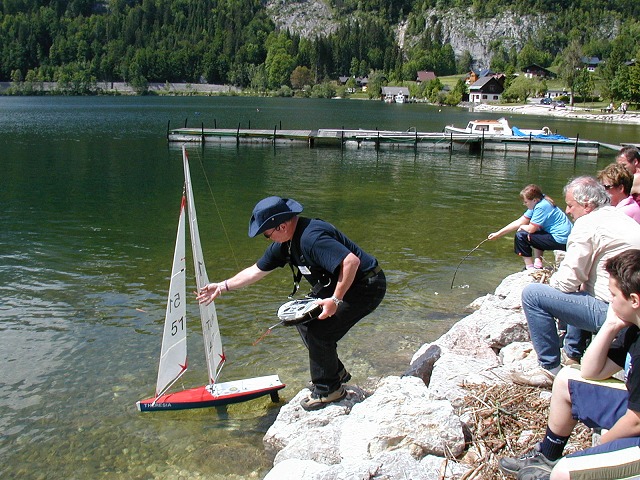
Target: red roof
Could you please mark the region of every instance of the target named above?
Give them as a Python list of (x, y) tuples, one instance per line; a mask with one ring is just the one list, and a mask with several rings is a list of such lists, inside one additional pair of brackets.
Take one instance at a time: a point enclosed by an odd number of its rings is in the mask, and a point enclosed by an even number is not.
[(426, 82), (437, 79), (436, 78), (436, 74), (432, 71), (418, 71), (417, 74), (417, 81), (420, 82)]

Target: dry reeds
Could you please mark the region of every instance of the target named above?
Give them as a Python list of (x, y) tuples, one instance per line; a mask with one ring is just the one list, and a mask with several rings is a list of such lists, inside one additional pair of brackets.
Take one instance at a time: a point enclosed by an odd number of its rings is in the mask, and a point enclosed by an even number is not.
[[(459, 480), (495, 479), (506, 478), (498, 469), (498, 460), (503, 457), (518, 457), (532, 448), (545, 435), (549, 406), (550, 392), (539, 388), (509, 384), (494, 385), (464, 385), (468, 393), (459, 414), (469, 428), (469, 438), (466, 454), (457, 461), (474, 467), (462, 476)], [(591, 430), (581, 424), (577, 425), (565, 450), (565, 454), (591, 446)]]

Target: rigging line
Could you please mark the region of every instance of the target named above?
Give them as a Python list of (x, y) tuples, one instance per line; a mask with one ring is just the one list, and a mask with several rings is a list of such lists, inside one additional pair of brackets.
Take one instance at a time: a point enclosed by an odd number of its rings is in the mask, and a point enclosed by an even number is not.
[(455, 270), (452, 280), (451, 285), (451, 289), (453, 289), (454, 281), (455, 281), (455, 277), (457, 273), (459, 268), (464, 261), (465, 260), (476, 250), (484, 243), (490, 239), (486, 238), (471, 250), (463, 257), (458, 265)]
[(237, 270), (241, 270), (240, 269), (239, 263), (234, 251), (229, 235), (222, 217), (221, 212), (215, 197), (208, 177), (205, 170), (202, 156), (199, 152), (194, 155), (198, 158), (201, 169), (209, 191), (220, 222), (231, 253), (234, 261), (236, 265)]

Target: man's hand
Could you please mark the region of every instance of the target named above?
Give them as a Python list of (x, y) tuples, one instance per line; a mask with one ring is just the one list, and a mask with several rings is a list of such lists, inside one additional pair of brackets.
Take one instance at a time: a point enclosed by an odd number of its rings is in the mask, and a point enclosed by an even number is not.
[(324, 320), (334, 315), (337, 311), (338, 307), (334, 301), (330, 297), (325, 299), (320, 299), (315, 302), (319, 304), (323, 307), (322, 313), (316, 318), (319, 320)]
[(205, 286), (198, 292), (197, 297), (198, 302), (207, 305), (211, 304), (215, 298), (219, 297), (222, 293), (224, 288), (225, 288), (223, 283), (210, 283)]

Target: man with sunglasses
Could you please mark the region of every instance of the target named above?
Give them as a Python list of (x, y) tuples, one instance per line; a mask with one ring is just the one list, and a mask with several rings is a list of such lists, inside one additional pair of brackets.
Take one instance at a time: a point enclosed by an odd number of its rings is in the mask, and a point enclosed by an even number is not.
[(377, 308), (386, 293), (386, 278), (376, 259), (367, 253), (331, 224), (321, 220), (299, 217), (304, 208), (295, 200), (272, 196), (259, 201), (254, 208), (249, 224), (249, 238), (261, 234), (273, 242), (257, 262), (228, 279), (218, 283), (211, 283), (202, 288), (197, 297), (201, 303), (209, 303), (224, 293), (250, 285), (260, 280), (277, 268), (289, 264), (294, 271), (294, 292), (302, 275), (312, 285), (312, 294), (323, 310), (316, 319), (296, 326), (309, 353), (311, 380), (313, 384), (310, 394), (300, 402), (304, 410), (316, 410), (343, 399), (347, 393), (342, 385), (352, 378), (338, 357), (337, 342), (360, 320)]

